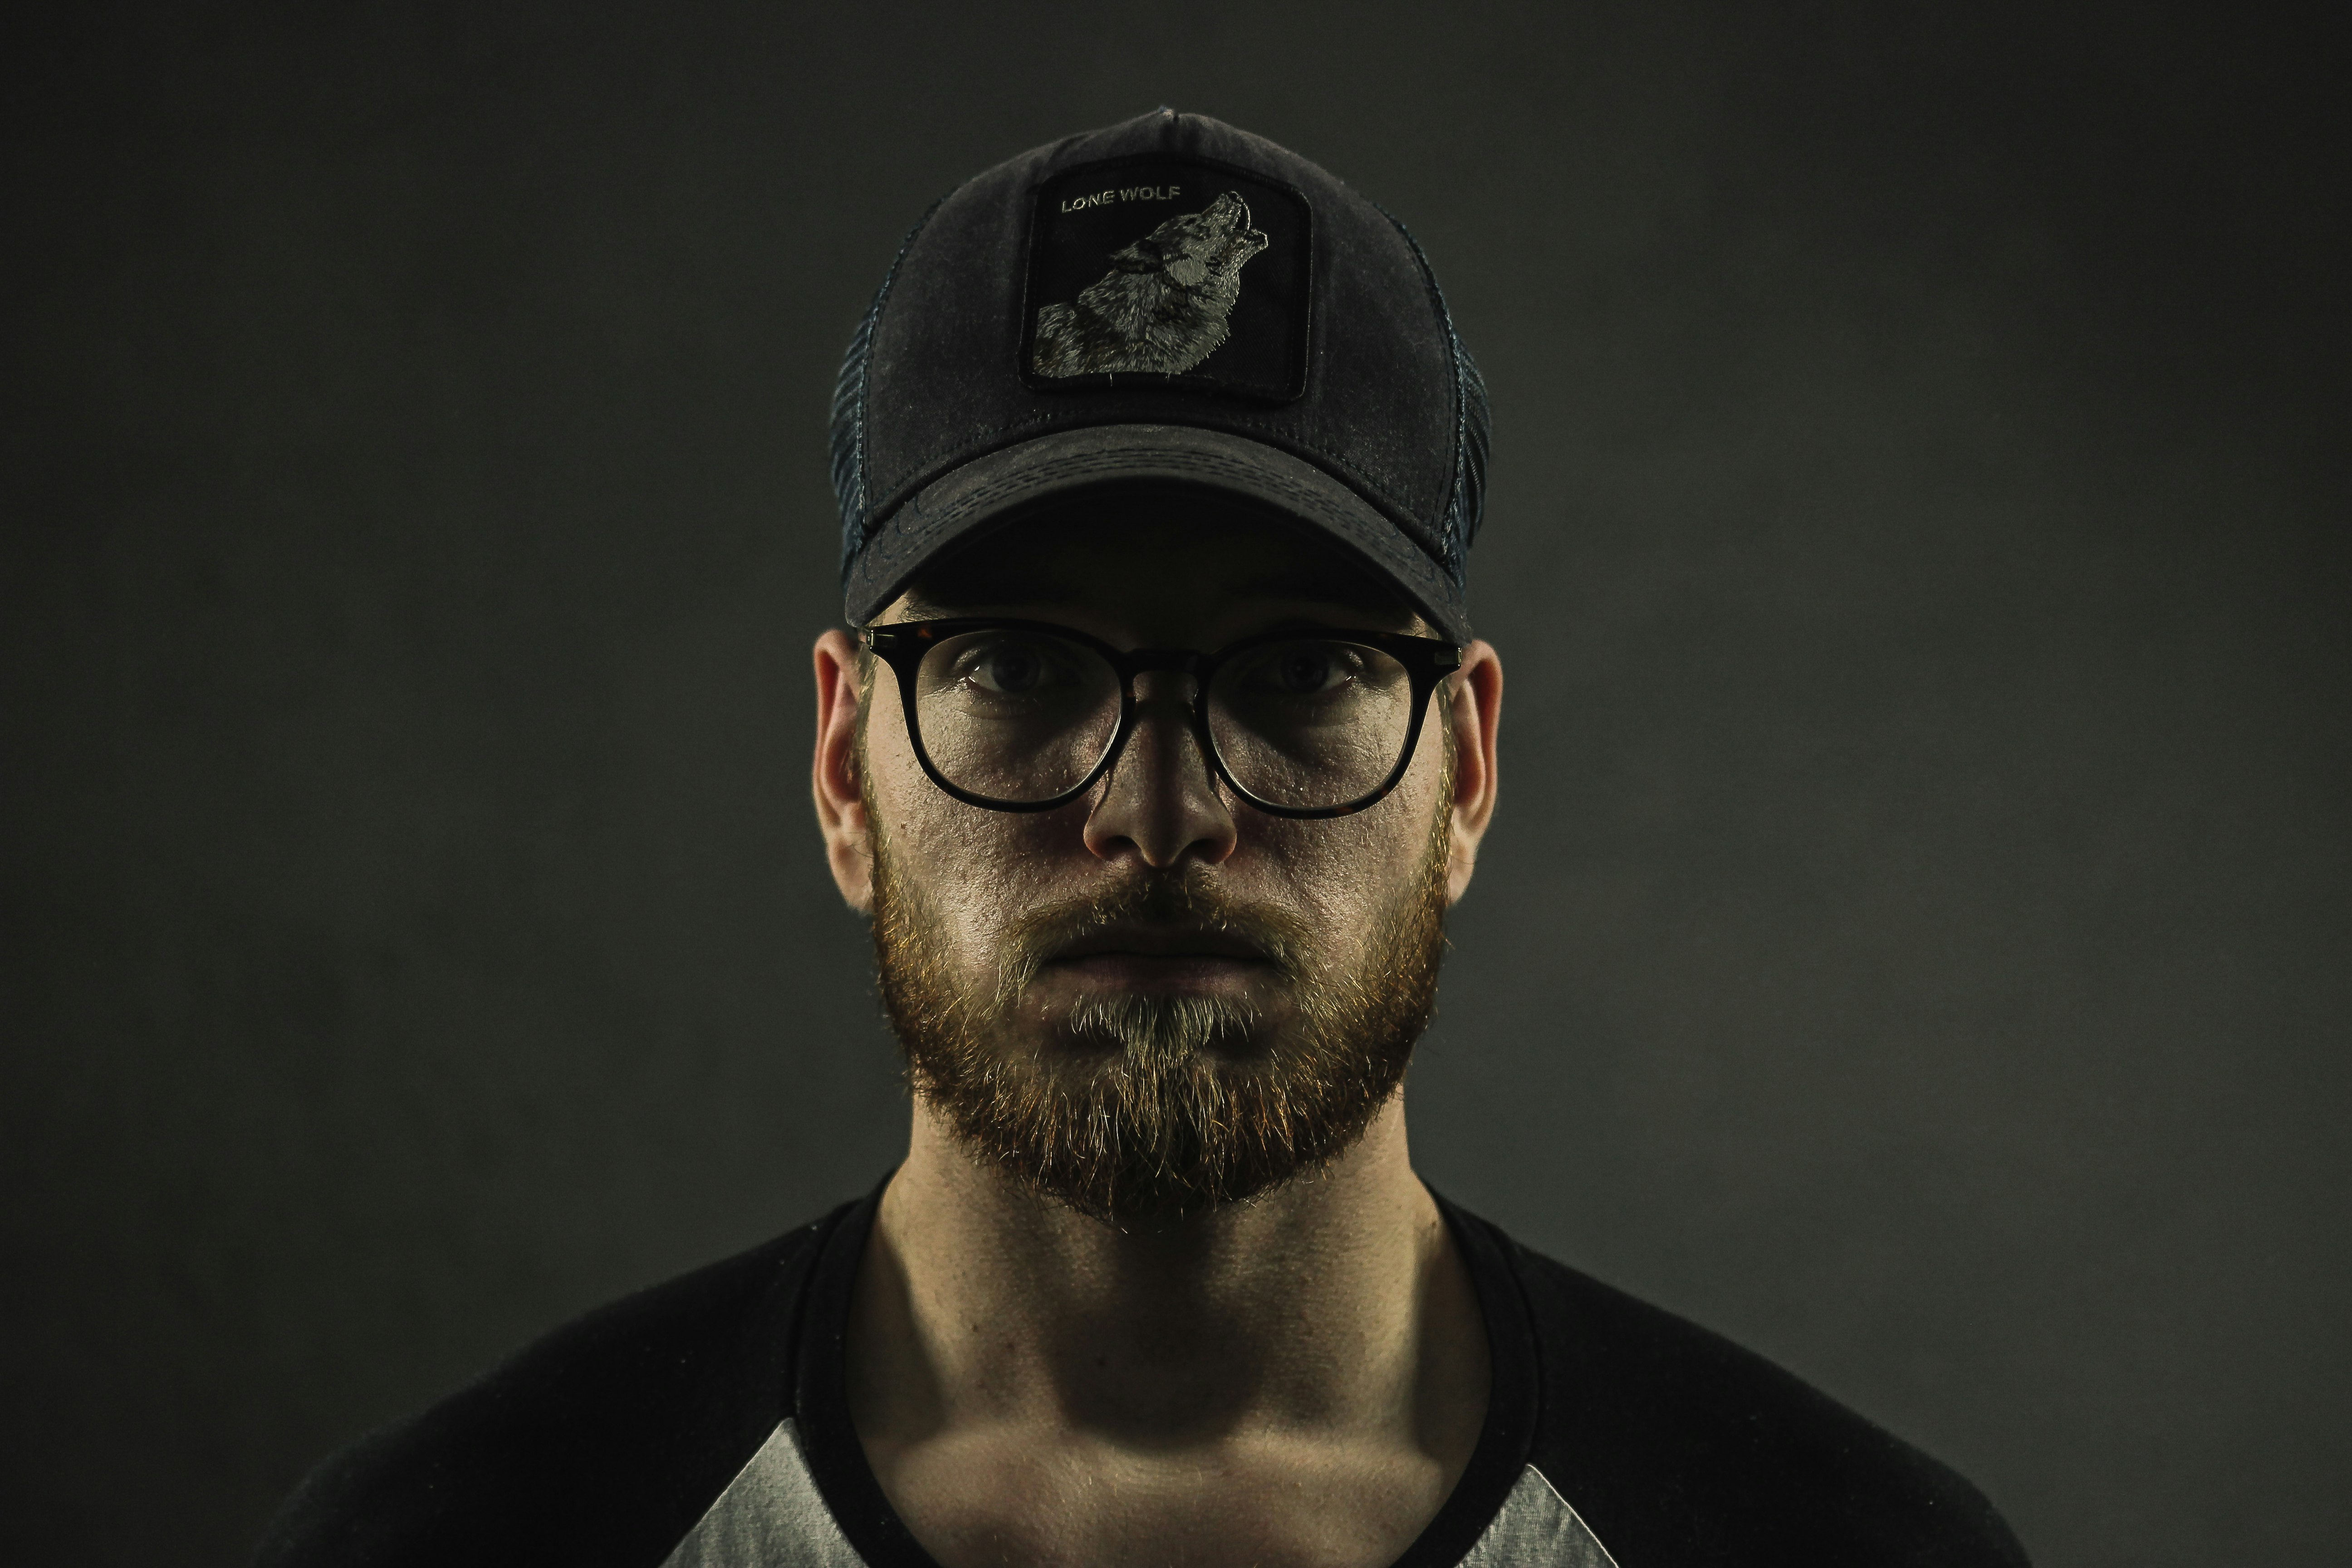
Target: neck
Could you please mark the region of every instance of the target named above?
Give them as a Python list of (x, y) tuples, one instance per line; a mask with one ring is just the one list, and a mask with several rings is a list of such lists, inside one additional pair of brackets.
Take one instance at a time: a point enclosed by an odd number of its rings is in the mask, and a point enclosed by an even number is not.
[(853, 1300), (849, 1351), (852, 1415), (870, 1451), (917, 1441), (970, 1423), (1086, 1428), (1108, 1440), (1216, 1442), (1223, 1435), (1273, 1426), (1400, 1436), (1428, 1451), (1469, 1450), (1483, 1414), (1486, 1350), (1473, 1289), (1433, 1202), (1409, 1166), (1401, 1096), (1386, 1104), (1360, 1142), (1325, 1169), (1243, 1204), (1162, 1226), (1116, 1228), (1034, 1196), (973, 1159), (948, 1128), (919, 1102), (908, 1158), (885, 1193)]

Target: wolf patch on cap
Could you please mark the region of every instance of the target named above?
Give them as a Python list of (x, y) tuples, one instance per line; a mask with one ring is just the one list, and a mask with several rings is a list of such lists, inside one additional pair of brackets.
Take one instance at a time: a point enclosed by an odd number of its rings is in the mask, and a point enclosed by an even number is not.
[(1250, 226), (1250, 210), (1236, 193), (1227, 190), (1201, 212), (1166, 219), (1146, 236), (1109, 256), (1110, 272), (1080, 292), (1075, 304), (1047, 304), (1039, 310), (1033, 363), (1037, 374), (1053, 377), (1097, 373), (1150, 372), (1179, 374), (1192, 370), (1229, 338), (1228, 317), (1240, 294), (1240, 269), (1270, 243), (1265, 232)]
[(1312, 226), (1304, 197), (1257, 174), (1192, 160), (1155, 159), (1081, 165), (1041, 184), (1032, 209), (1022, 375), (1032, 387), (1045, 392), (1175, 384), (1202, 392), (1270, 402), (1289, 401), (1302, 393), (1311, 300)]

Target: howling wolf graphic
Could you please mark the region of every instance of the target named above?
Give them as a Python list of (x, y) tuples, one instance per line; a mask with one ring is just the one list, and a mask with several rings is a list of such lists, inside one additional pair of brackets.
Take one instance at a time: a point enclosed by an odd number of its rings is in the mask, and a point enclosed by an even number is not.
[(1250, 209), (1237, 194), (1228, 190), (1198, 213), (1169, 218), (1145, 237), (1110, 255), (1111, 271), (1079, 292), (1075, 304), (1046, 304), (1038, 312), (1034, 357), (1035, 373), (1049, 377), (1129, 372), (1183, 373), (1196, 366), (1228, 338), (1227, 318), (1238, 297), (1240, 268), (1269, 244), (1265, 234), (1250, 226)]

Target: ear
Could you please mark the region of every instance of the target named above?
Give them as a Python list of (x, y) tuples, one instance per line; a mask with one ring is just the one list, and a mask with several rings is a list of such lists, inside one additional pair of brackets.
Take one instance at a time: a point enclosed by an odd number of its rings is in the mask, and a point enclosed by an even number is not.
[(1447, 873), (1448, 904), (1462, 899), (1472, 879), (1478, 848), (1495, 811), (1497, 784), (1497, 734), (1503, 689), (1503, 672), (1498, 655), (1489, 643), (1475, 639), (1465, 650), (1464, 665), (1451, 679), (1451, 720), (1455, 745), (1451, 836)]
[(861, 703), (857, 646), (844, 630), (835, 629), (821, 635), (814, 647), (817, 721), (812, 780), (814, 801), (831, 869), (845, 902), (861, 913), (871, 913), (873, 895), (871, 828), (861, 791), (863, 760), (857, 741)]

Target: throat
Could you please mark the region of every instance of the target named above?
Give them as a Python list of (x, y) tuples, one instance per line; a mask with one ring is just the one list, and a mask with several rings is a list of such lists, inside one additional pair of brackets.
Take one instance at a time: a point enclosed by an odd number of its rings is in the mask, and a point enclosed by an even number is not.
[(1405, 1159), (1402, 1102), (1393, 1099), (1360, 1141), (1329, 1164), (1246, 1202), (1154, 1224), (1110, 1225), (1038, 1196), (989, 1164), (935, 1114), (919, 1110), (910, 1156), (884, 1195), (859, 1270), (848, 1328), (860, 1433), (913, 1433), (964, 1421), (1052, 1421), (1124, 1441), (1210, 1441), (1219, 1433), (1265, 1424), (1365, 1431), (1397, 1425), (1420, 1403), (1434, 1348), (1483, 1342), (1474, 1291), (1437, 1210)]
[[(1333, 1166), (1240, 1205), (1151, 1227), (1119, 1229), (1037, 1198), (975, 1159), (950, 1129), (919, 1123), (908, 1160), (885, 1194), (857, 1271), (846, 1335), (850, 1418), (883, 1494), (946, 1568), (1011, 1559), (1045, 1562), (1132, 1560), (1115, 1537), (1149, 1517), (1187, 1548), (1167, 1561), (1391, 1562), (1442, 1503), (1475, 1448), (1487, 1398), (1486, 1350), (1475, 1287), (1432, 1200), (1405, 1162), (1401, 1105), (1393, 1105), (1366, 1138)], [(1318, 1535), (1293, 1536), (1302, 1487), (1324, 1499)]]

